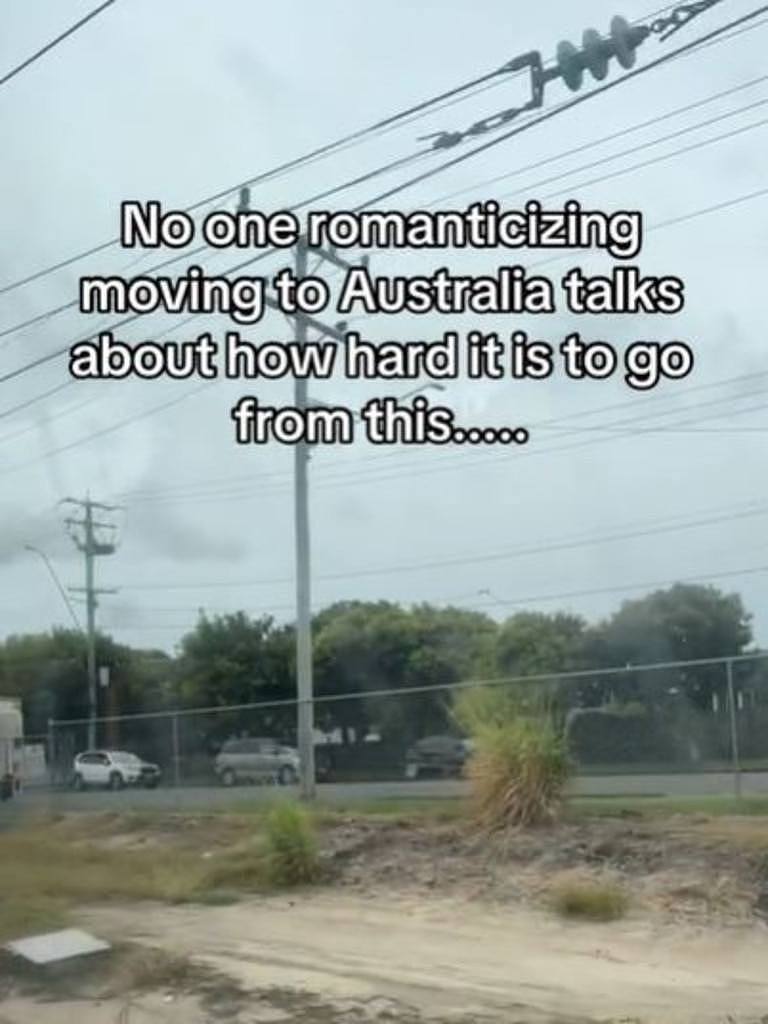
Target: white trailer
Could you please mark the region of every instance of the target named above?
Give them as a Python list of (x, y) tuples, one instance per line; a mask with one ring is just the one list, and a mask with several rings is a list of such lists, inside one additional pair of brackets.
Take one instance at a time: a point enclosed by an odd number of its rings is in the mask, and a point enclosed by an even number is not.
[(23, 738), (23, 718), (20, 700), (12, 698), (0, 698), (0, 798), (6, 800), (15, 795), (19, 788), (20, 784), (18, 760), (18, 750)]

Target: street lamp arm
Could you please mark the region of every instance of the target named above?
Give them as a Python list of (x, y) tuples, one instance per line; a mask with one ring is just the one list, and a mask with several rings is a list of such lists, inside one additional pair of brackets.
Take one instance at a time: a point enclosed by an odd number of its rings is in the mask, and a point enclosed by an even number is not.
[(81, 634), (84, 634), (83, 627), (78, 617), (71, 601), (65, 590), (48, 557), (42, 550), (31, 545), (25, 545), (25, 550), (29, 551), (38, 555), (43, 561), (52, 579), (64, 602), (76, 628)]

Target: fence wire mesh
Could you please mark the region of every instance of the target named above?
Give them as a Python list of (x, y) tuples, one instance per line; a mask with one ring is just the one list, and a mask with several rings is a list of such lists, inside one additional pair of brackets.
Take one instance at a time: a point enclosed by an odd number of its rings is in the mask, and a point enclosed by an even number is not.
[[(460, 780), (470, 747), (454, 715), (459, 695), (475, 687), (493, 690), (513, 688), (543, 697), (565, 731), (576, 770), (589, 792), (633, 792), (632, 777), (674, 778), (679, 792), (740, 792), (742, 776), (768, 781), (768, 655), (755, 655), (488, 680), (406, 689), (320, 695), (313, 700), (317, 781), (322, 786), (370, 784), (372, 794), (385, 795), (422, 779)], [(47, 737), (27, 737), (21, 745), (28, 767), (32, 762), (35, 787), (47, 786), (52, 803), (73, 790), (152, 789), (156, 805), (220, 806), (226, 796), (257, 794), (260, 785), (295, 785), (299, 772), (296, 729), (298, 701), (284, 700), (205, 708), (173, 708), (145, 714), (100, 718), (95, 722), (96, 750), (89, 750), (87, 719), (52, 722)], [(108, 751), (127, 753), (159, 768), (159, 776), (114, 780), (115, 764), (88, 766), (81, 755)]]

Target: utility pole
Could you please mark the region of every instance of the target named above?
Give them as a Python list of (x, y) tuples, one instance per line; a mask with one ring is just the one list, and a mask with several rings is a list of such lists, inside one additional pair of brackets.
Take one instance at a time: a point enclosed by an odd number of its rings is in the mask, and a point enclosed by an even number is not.
[(95, 558), (113, 554), (117, 548), (114, 542), (101, 539), (97, 536), (97, 531), (105, 530), (112, 531), (116, 528), (112, 523), (96, 520), (94, 516), (94, 510), (110, 513), (118, 510), (118, 506), (100, 504), (87, 497), (83, 500), (68, 498), (61, 502), (82, 510), (82, 518), (69, 518), (65, 520), (76, 547), (85, 555), (85, 588), (70, 588), (70, 590), (85, 593), (86, 609), (86, 636), (89, 719), (88, 724), (88, 748), (96, 746), (96, 733), (98, 674), (96, 654), (96, 618), (97, 596), (102, 593), (115, 593), (115, 589), (97, 589), (95, 585)]
[[(308, 471), (310, 456), (310, 447), (304, 439), (296, 444), (294, 452), (294, 503), (296, 582), (296, 648), (298, 709), (297, 716), (298, 745), (300, 761), (300, 791), (302, 799), (312, 801), (316, 794), (316, 782), (314, 736), (314, 704), (311, 614), (311, 563)], [(338, 341), (345, 343), (344, 323), (331, 328), (299, 313), (294, 317), (296, 328), (296, 340), (299, 345), (306, 344), (309, 325), (314, 326)], [(298, 282), (307, 276), (309, 250), (303, 237), (296, 246), (294, 273)], [(309, 407), (307, 378), (296, 377), (294, 392), (295, 407), (303, 412)], [(322, 261), (329, 262), (346, 271), (352, 270), (352, 265), (330, 250), (312, 248), (311, 252)]]
[[(301, 797), (306, 800), (313, 800), (315, 795), (313, 673), (311, 618), (310, 539), (308, 492), (309, 447), (303, 439), (294, 448), (294, 474), (295, 478), (294, 497), (296, 590), (296, 649), (298, 714), (297, 721)], [(307, 248), (302, 238), (296, 248), (295, 275), (298, 281), (307, 276)], [(307, 378), (297, 377), (294, 383), (295, 407), (303, 413), (307, 407)], [(296, 319), (296, 340), (301, 347), (307, 343), (307, 321)]]
[[(294, 447), (294, 528), (295, 532), (297, 732), (300, 765), (300, 793), (303, 800), (310, 801), (316, 797), (316, 787), (314, 745), (314, 708), (311, 615), (311, 565), (308, 469), (311, 447), (302, 439)], [(294, 323), (296, 343), (303, 346), (308, 342), (308, 328), (312, 327), (320, 332), (319, 337), (328, 336), (343, 344), (347, 341), (343, 323), (330, 327), (309, 315), (298, 313), (287, 314), (272, 297), (266, 296), (266, 305), (281, 312)], [(303, 237), (298, 240), (295, 252), (294, 273), (297, 282), (307, 276), (309, 253), (346, 271), (352, 270), (352, 265), (338, 256), (335, 251), (312, 247), (310, 251)], [(296, 409), (303, 411), (309, 407), (307, 379), (296, 377), (294, 384), (294, 403)], [(240, 192), (237, 208), (239, 213), (250, 210), (250, 189), (244, 186)]]

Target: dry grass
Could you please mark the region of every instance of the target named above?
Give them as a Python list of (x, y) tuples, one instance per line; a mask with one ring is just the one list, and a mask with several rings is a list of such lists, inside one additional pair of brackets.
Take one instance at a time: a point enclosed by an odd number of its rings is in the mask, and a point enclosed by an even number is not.
[(287, 807), (269, 825), (254, 819), (222, 821), (219, 835), (213, 823), (199, 822), (196, 827), (176, 832), (172, 823), (155, 820), (153, 834), (149, 821), (109, 816), (110, 820), (64, 819), (59, 822), (33, 825), (0, 836), (0, 942), (65, 924), (70, 911), (78, 906), (103, 902), (135, 902), (140, 901), (222, 903), (234, 902), (240, 893), (270, 890), (279, 886), (313, 881), (317, 878), (314, 836), (309, 819)]
[(571, 879), (562, 881), (553, 886), (550, 895), (552, 906), (561, 917), (601, 922), (618, 920), (626, 914), (629, 902), (626, 892), (618, 885), (607, 882)]

